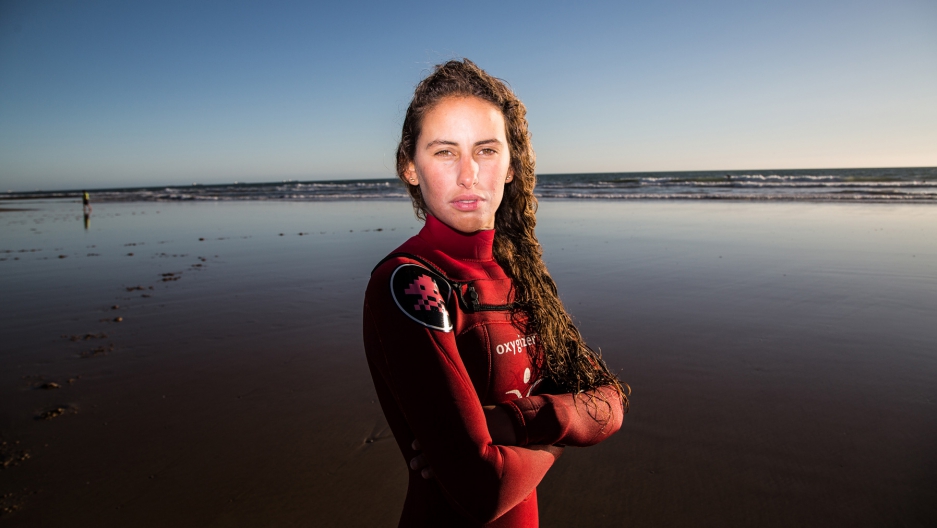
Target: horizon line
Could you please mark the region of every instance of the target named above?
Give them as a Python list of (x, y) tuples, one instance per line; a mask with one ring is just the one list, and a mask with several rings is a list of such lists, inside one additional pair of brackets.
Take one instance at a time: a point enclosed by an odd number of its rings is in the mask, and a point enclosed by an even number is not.
[[(69, 194), (73, 193), (147, 190), (170, 187), (209, 187), (238, 185), (249, 186), (257, 186), (287, 183), (341, 183), (398, 180), (396, 176), (376, 178), (354, 178), (310, 180), (289, 179), (248, 182), (237, 181), (217, 183), (163, 184), (126, 187), (92, 187), (50, 190), (12, 191), (14, 190), (0, 191), (0, 199), (9, 199), (20, 194)], [(642, 171), (561, 172), (547, 173), (535, 173), (535, 177), (546, 176), (596, 175), (651, 174), (708, 173), (729, 174), (767, 172), (792, 172), (833, 170), (837, 171), (858, 170), (920, 169), (937, 169), (937, 166), (889, 166), (887, 167), (824, 167), (789, 169), (736, 169), (714, 170)]]

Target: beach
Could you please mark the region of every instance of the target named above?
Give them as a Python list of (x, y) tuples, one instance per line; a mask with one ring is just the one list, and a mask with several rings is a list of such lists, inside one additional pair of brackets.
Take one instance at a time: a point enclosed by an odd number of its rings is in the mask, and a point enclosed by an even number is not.
[[(62, 199), (7, 201), (0, 211), (0, 395), (0, 438), (2, 449), (0, 523), (11, 526), (396, 526), (406, 489), (407, 471), (374, 395), (361, 340), (361, 304), (371, 269), (381, 258), (421, 228), (407, 200), (96, 203), (86, 229), (79, 201)], [(633, 389), (631, 409), (620, 432), (599, 446), (566, 451), (538, 488), (542, 526), (925, 526), (937, 524), (937, 302), (937, 210), (931, 204), (794, 202), (542, 200), (537, 233), (563, 300), (586, 338)]]

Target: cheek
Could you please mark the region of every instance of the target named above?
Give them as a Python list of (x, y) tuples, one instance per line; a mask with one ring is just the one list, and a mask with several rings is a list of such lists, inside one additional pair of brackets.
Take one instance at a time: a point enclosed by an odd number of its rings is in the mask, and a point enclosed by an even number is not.
[(439, 216), (437, 214), (436, 207), (442, 198), (439, 197), (442, 193), (442, 190), (438, 184), (438, 182), (434, 182), (432, 175), (427, 175), (426, 173), (422, 173), (419, 184), (422, 196), (427, 209), (435, 216)]
[(431, 187), (437, 187), (445, 171), (445, 167), (439, 163), (428, 162), (421, 160), (422, 161), (415, 166), (415, 171), (420, 180), (421, 185), (427, 185)]
[(503, 199), (505, 189), (505, 185), (502, 180), (498, 183), (496, 183), (492, 193), (492, 204), (491, 202), (492, 209), (497, 210), (501, 203)]
[(504, 194), (504, 186), (502, 185), (496, 192), (493, 201), (494, 209), (498, 208), (503, 200)]

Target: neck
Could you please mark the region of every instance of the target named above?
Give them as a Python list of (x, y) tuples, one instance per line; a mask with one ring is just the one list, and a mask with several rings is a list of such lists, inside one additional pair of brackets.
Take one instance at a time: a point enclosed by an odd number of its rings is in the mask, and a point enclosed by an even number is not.
[(419, 236), (452, 257), (465, 260), (493, 260), (492, 248), (495, 234), (494, 230), (484, 230), (466, 234), (452, 228), (430, 215), (427, 215), (426, 223)]

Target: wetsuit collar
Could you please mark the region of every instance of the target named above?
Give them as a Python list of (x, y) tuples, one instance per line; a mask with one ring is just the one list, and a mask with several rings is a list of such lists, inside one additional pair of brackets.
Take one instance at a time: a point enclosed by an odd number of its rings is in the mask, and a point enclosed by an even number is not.
[(493, 259), (492, 250), (495, 230), (484, 230), (469, 234), (466, 234), (451, 228), (431, 215), (427, 215), (426, 222), (418, 236), (452, 257), (465, 260), (489, 260)]

